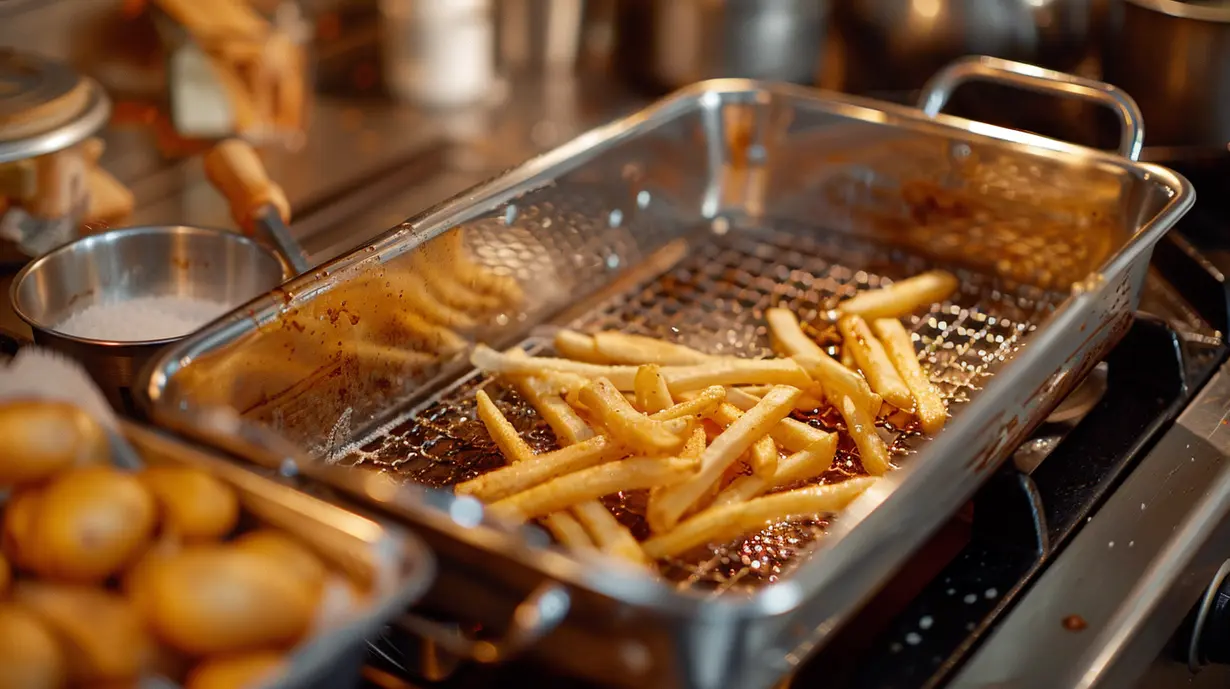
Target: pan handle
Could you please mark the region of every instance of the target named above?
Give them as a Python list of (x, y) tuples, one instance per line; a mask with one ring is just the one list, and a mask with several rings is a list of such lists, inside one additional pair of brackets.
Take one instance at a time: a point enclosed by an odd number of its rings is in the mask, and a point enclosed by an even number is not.
[(515, 608), (510, 626), (504, 637), (495, 641), (472, 640), (450, 625), (434, 621), (412, 613), (406, 613), (393, 622), (394, 627), (433, 642), (441, 649), (462, 659), (488, 664), (501, 662), (532, 646), (540, 639), (556, 628), (565, 619), (571, 604), (571, 597), (564, 586), (550, 581), (543, 583)]
[(1104, 106), (1116, 112), (1121, 124), (1120, 142), (1117, 150), (1120, 155), (1134, 161), (1138, 159), (1143, 145), (1144, 131), (1143, 116), (1136, 102), (1125, 92), (1109, 84), (1082, 77), (1009, 60), (985, 56), (971, 56), (956, 60), (943, 68), (924, 85), (917, 106), (930, 117), (940, 114), (958, 87), (974, 80), (1008, 85), (1044, 94), (1075, 98)]

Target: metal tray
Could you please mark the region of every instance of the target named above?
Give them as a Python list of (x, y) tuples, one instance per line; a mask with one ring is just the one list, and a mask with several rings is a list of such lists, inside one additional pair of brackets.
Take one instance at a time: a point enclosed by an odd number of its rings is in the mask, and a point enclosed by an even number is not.
[[(210, 473), (237, 489), (245, 510), (261, 523), (286, 531), (308, 543), (335, 568), (372, 585), (373, 596), (366, 606), (343, 625), (324, 630), (306, 639), (290, 656), (286, 672), (261, 689), (317, 687), (359, 687), (360, 671), (366, 658), (369, 641), (379, 638), (382, 627), (427, 592), (435, 573), (435, 561), (422, 541), (398, 527), (381, 523), (306, 494), (296, 488), (259, 475), (224, 458), (212, 449), (205, 449), (164, 432), (121, 421), (123, 433), (146, 462), (154, 465), (167, 464), (190, 466)], [(216, 425), (200, 422), (197, 433), (207, 436)]]
[[(634, 116), (599, 129), (418, 216), (369, 245), (242, 308), (159, 358), (143, 387), (156, 421), (186, 430), (182, 409), (222, 404), (306, 447), (322, 461), (317, 478), (417, 524), (448, 572), (429, 604), (447, 617), (509, 628), (505, 643), (478, 647), (417, 616), (400, 626), (430, 636), (447, 648), (491, 661), (527, 645), (568, 670), (629, 686), (766, 687), (786, 673), (865, 601), (1111, 347), (1131, 323), (1153, 246), (1194, 201), (1190, 184), (1170, 170), (1134, 162), (1143, 141), (1139, 113), (1130, 98), (1104, 84), (990, 58), (972, 58), (947, 67), (924, 93), (921, 110), (793, 87), (726, 79), (695, 85)], [(354, 465), (369, 464), (428, 485), (446, 485), (491, 466), (464, 401), (483, 380), (458, 357), (421, 345), (412, 360), (376, 353), (369, 346), (390, 337), (383, 324), (396, 315), (409, 271), (436, 280), (421, 251), (461, 225), (471, 254), (495, 271), (515, 277), (526, 292), (521, 308), (492, 316), (470, 334), (495, 345), (541, 346), (535, 327), (616, 327), (673, 338), (705, 350), (756, 356), (766, 344), (759, 314), (768, 305), (787, 302), (804, 316), (824, 311), (853, 291), (939, 264), (956, 272), (964, 283), (958, 296), (911, 323), (932, 376), (949, 396), (954, 419), (929, 443), (901, 437), (900, 467), (831, 522), (773, 528), (700, 561), (672, 562), (658, 579), (590, 557), (569, 555), (476, 519), (476, 504), (423, 488), (374, 493)], [(937, 113), (953, 89), (969, 79), (987, 79), (1100, 103), (1116, 110), (1124, 127), (1119, 156)], [(528, 415), (512, 413), (532, 439), (544, 437)]]

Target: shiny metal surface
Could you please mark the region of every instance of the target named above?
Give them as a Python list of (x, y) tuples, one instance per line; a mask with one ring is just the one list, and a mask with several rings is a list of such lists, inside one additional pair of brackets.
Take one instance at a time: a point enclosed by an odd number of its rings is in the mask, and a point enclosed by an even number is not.
[(1138, 101), (1150, 128), (1149, 146), (1203, 146), (1223, 150), (1230, 142), (1230, 9), (1225, 3), (1194, 3), (1169, 0), (1123, 0), (1115, 4), (1114, 18), (1109, 28), (1102, 62), (1104, 79), (1127, 91)]
[(828, 7), (828, 0), (674, 0), (668, 3), (649, 0), (617, 0), (614, 65), (639, 83), (655, 88), (668, 90), (707, 79), (733, 77), (812, 84), (817, 73), (824, 40)]
[[(96, 81), (79, 75), (67, 65), (53, 61), (0, 48), (0, 116), (6, 123), (19, 122), (23, 116), (56, 101), (66, 101), (70, 107), (65, 110), (39, 115), (21, 126), (15, 136), (0, 136), (0, 163), (26, 159), (65, 149), (97, 133), (106, 123), (111, 111), (110, 99)], [(73, 95), (79, 88), (82, 92), (79, 104)], [(15, 125), (5, 124), (10, 130)]]
[(1011, 59), (1061, 70), (1072, 70), (1082, 58), (1097, 37), (1098, 0), (848, 0), (834, 4), (849, 62), (856, 63), (879, 80), (874, 89), (916, 89), (939, 68), (954, 59), (973, 54)]
[(35, 341), (80, 360), (111, 401), (119, 409), (132, 408), (130, 389), (142, 365), (165, 345), (180, 338), (119, 342), (81, 338), (59, 333), (55, 327), (70, 315), (93, 304), (136, 297), (176, 295), (217, 301), (236, 307), (280, 284), (286, 275), (278, 256), (250, 239), (227, 231), (178, 226), (159, 226), (114, 230), (80, 239), (33, 260), (15, 277), (10, 292), (14, 312), (31, 327)]
[[(520, 313), (505, 313), (482, 333), (498, 346), (569, 305), (591, 306), (581, 298), (604, 287), (623, 293), (672, 264), (666, 260), (686, 229), (716, 218), (712, 231), (742, 232), (736, 220), (774, 219), (812, 222), (824, 216), (830, 228), (943, 259), (947, 250), (977, 270), (1071, 293), (953, 423), (906, 467), (884, 480), (841, 516), (812, 558), (787, 579), (747, 596), (708, 596), (674, 589), (657, 580), (535, 546), (476, 520), (472, 501), (424, 490), (417, 505), (400, 503), (395, 508), (434, 534), (433, 547), (453, 554), (450, 584), (476, 587), (446, 599), (457, 617), (493, 615), (481, 601), (499, 590), (519, 601), (545, 579), (567, 584), (573, 600), (569, 617), (536, 651), (568, 670), (636, 686), (768, 687), (820, 643), (974, 490), (1015, 445), (1102, 356), (1132, 319), (1153, 245), (1192, 203), (1191, 185), (1170, 171), (1045, 138), (957, 118), (793, 87), (727, 80), (699, 84), (631, 117), (598, 129), (414, 218), (372, 243), (251, 304), (252, 314), (234, 314), (162, 354), (142, 387), (159, 422), (174, 424), (183, 405), (229, 404), (311, 446), (335, 447), (360, 438), (364, 430), (465, 372), (445, 357), (413, 372), (390, 373), (388, 360), (364, 361), (357, 346), (380, 332), (383, 277), (404, 269), (422, 245), (463, 224), (482, 240), (471, 251), (490, 267), (519, 278), (528, 295)], [(963, 202), (984, 204), (1024, 246), (1067, 247), (1060, 257), (1032, 248), (1015, 262), (1001, 261), (1006, 246), (979, 244), (984, 221), (943, 215), (919, 221), (899, 194), (913, 183), (944, 186)], [(284, 352), (297, 341), (292, 323), (324, 329), (326, 347), (297, 349), (293, 363)], [(1072, 224), (1094, 216), (1108, 220), (1073, 233)]]
[(1130, 160), (1138, 160), (1144, 141), (1144, 121), (1140, 109), (1130, 95), (1110, 85), (1094, 80), (1044, 69), (1031, 65), (997, 58), (981, 56), (965, 58), (954, 62), (940, 71), (924, 85), (919, 98), (919, 106), (926, 114), (933, 115), (942, 112), (955, 90), (964, 84), (976, 81), (1004, 84), (1045, 94), (1078, 99), (1101, 105), (1113, 111), (1118, 119), (1121, 131), (1118, 153)]
[(1197, 603), (1230, 551), (1230, 428), (1225, 422), (1230, 402), (1230, 368), (1223, 367), (1159, 442), (1038, 581), (950, 685), (959, 689), (993, 686), (1030, 687), (1131, 687), (1143, 676), (1140, 686), (1176, 686), (1194, 679), (1187, 667), (1186, 647), (1166, 649), (1175, 630)]

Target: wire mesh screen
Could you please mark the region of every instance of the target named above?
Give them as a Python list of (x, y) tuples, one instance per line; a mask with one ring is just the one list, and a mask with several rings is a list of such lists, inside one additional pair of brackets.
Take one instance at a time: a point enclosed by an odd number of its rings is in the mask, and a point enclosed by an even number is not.
[[(793, 224), (776, 224), (770, 228), (732, 229), (720, 223), (701, 231), (709, 236), (666, 272), (606, 302), (567, 325), (581, 331), (615, 330), (658, 337), (712, 353), (761, 358), (772, 353), (763, 318), (765, 308), (785, 305), (797, 313), (820, 342), (838, 342), (829, 325), (836, 302), (857, 292), (934, 267), (923, 258), (844, 235)], [(476, 372), (345, 449), (343, 463), (390, 472), (409, 481), (444, 488), (504, 465), (505, 461), (475, 414), (474, 392), (485, 389), (537, 453), (557, 448), (552, 430), (512, 388)], [(1008, 285), (983, 275), (953, 268), (962, 281), (962, 290), (949, 301), (907, 321), (923, 366), (948, 401), (952, 414), (976, 396), (985, 379), (1024, 345), (1028, 335), (1061, 298), (1038, 289)], [(787, 575), (826, 528), (825, 520), (774, 524), (754, 534), (661, 563), (662, 575), (682, 585), (717, 591), (767, 584)], [(904, 462), (924, 442), (909, 417), (881, 418), (879, 431), (889, 440), (897, 462)], [(646, 537), (643, 491), (607, 496), (606, 506), (639, 537)], [(837, 459), (828, 473), (812, 483), (832, 481), (864, 473), (849, 436), (841, 434)], [(842, 419), (830, 409), (794, 413), (797, 419), (828, 431), (841, 431)], [(549, 340), (532, 336), (521, 345), (532, 353), (551, 354)]]

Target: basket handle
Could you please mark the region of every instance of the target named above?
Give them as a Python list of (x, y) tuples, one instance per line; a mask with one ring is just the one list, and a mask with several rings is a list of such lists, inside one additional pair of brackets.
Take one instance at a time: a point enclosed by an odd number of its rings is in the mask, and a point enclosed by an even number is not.
[(1118, 153), (1129, 160), (1137, 160), (1143, 146), (1144, 131), (1143, 116), (1137, 103), (1124, 91), (1103, 82), (1010, 60), (985, 56), (971, 56), (956, 60), (943, 68), (924, 85), (917, 106), (926, 114), (933, 117), (941, 113), (957, 88), (973, 80), (1008, 85), (1043, 94), (1074, 98), (1101, 105), (1115, 111), (1120, 121), (1121, 131)]
[(501, 662), (534, 645), (537, 641), (556, 628), (565, 619), (571, 604), (571, 597), (563, 585), (549, 581), (543, 583), (515, 608), (509, 628), (502, 639), (494, 641), (472, 640), (451, 625), (440, 623), (412, 613), (407, 613), (394, 620), (393, 625), (401, 630), (434, 642), (443, 650), (462, 659), (488, 664)]

